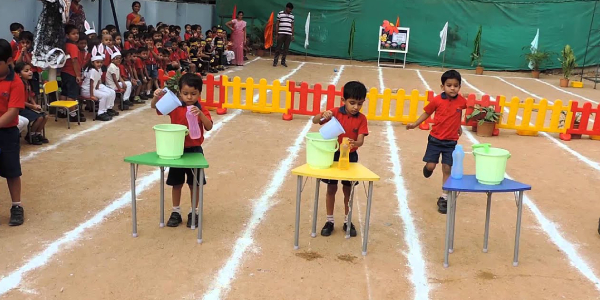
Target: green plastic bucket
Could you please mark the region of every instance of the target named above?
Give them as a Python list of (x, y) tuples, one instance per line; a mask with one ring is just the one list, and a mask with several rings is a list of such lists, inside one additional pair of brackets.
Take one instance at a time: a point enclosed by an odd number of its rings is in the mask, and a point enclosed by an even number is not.
[(317, 169), (326, 169), (330, 167), (333, 163), (334, 154), (339, 148), (338, 138), (330, 139), (324, 139), (320, 133), (317, 132), (307, 133), (306, 140), (306, 146), (307, 164), (311, 167)]
[(490, 144), (477, 144), (473, 146), (473, 155), (475, 156), (476, 174), (476, 178), (479, 183), (487, 185), (500, 185), (504, 179), (507, 161), (511, 156), (510, 152), (504, 149), (490, 147)]
[(185, 137), (189, 132), (186, 126), (175, 124), (158, 124), (153, 127), (156, 138), (156, 151), (158, 156), (162, 159), (179, 159), (183, 154)]

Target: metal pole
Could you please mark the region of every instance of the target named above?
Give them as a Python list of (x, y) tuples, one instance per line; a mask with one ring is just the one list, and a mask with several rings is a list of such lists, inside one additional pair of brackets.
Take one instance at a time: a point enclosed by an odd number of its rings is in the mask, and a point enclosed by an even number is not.
[(120, 33), (120, 29), (119, 25), (115, 8), (114, 1), (115, 0), (110, 0), (111, 7), (114, 20), (115, 24), (116, 27), (118, 32)]
[(95, 28), (96, 31), (100, 32), (102, 27), (102, 0), (98, 0), (98, 28)]
[(582, 67), (582, 71), (580, 79), (580, 81), (583, 81), (583, 75), (585, 68), (586, 60), (589, 47), (589, 45), (592, 29), (595, 15), (598, 2), (598, 1), (599, 0), (595, 1), (594, 8), (590, 25), (590, 29), (588, 35), (587, 43), (586, 46), (586, 50), (584, 55), (584, 59)]

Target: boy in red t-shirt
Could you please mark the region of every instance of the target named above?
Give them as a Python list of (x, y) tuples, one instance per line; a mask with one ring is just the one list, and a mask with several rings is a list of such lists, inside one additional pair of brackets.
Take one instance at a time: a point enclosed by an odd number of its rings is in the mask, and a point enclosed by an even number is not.
[[(358, 154), (356, 150), (364, 144), (364, 139), (369, 133), (366, 116), (360, 112), (366, 98), (367, 90), (363, 83), (352, 81), (344, 85), (343, 90), (342, 107), (336, 108), (320, 113), (313, 118), (313, 124), (326, 124), (333, 116), (339, 121), (346, 133), (339, 136), (338, 140), (341, 145), (344, 136), (349, 138), (351, 148), (349, 157), (349, 161), (354, 163), (358, 162)], [(326, 204), (327, 216), (327, 220), (321, 232), (321, 236), (330, 236), (334, 229), (334, 210), (335, 198), (338, 188), (338, 180), (321, 179), (321, 181), (327, 184)], [(345, 213), (345, 221), (342, 230), (347, 231), (347, 218), (349, 210), (349, 201), (351, 192), (353, 187), (351, 182), (347, 181), (342, 181), (344, 197)], [(350, 223), (350, 236), (355, 237), (357, 234), (354, 224)], [(334, 161), (339, 161), (340, 151), (337, 151), (334, 155)]]
[(146, 93), (144, 93), (148, 86), (148, 82), (151, 80), (149, 76), (147, 68), (145, 62), (148, 58), (149, 54), (148, 53), (148, 48), (144, 47), (140, 47), (138, 50), (138, 54), (134, 61), (134, 67), (138, 76), (138, 80), (142, 81), (142, 86), (140, 96), (141, 100), (147, 100), (149, 99)]
[(6, 178), (8, 187), (12, 201), (12, 206), (10, 210), (10, 217), (9, 226), (17, 226), (23, 224), (24, 220), (24, 211), (21, 205), (21, 182), (20, 147), (18, 123), (19, 123), (19, 110), (25, 108), (25, 100), (26, 98), (25, 87), (22, 81), (12, 68), (13, 60), (12, 48), (9, 42), (0, 38), (0, 177)]
[(132, 103), (137, 104), (144, 103), (139, 96), (141, 89), (141, 81), (138, 80), (136, 74), (135, 69), (132, 64), (133, 50), (126, 50), (121, 53), (122, 57), (122, 63), (118, 66), (120, 70), (121, 77), (126, 81), (131, 81), (133, 90), (132, 96), (133, 94), (133, 99)]
[[(209, 111), (200, 105), (199, 100), (201, 95), (203, 82), (201, 77), (195, 74), (187, 73), (180, 78), (178, 85), (180, 89), (178, 97), (186, 105), (178, 107), (169, 114), (171, 123), (183, 125), (189, 128), (186, 113), (191, 105), (190, 112), (197, 116), (201, 134), (198, 139), (191, 139), (190, 135), (186, 135), (184, 145), (184, 153), (203, 153), (202, 144), (204, 140), (204, 131), (211, 131), (213, 124)], [(191, 192), (193, 190), (194, 178), (192, 169), (170, 168), (167, 180), (167, 184), (173, 187), (172, 194), (173, 208), (172, 213), (167, 223), (167, 227), (177, 227), (182, 221), (180, 203), (183, 184), (187, 182)], [(151, 108), (156, 108), (156, 104), (165, 93), (161, 88), (154, 92), (154, 96), (151, 103)], [(191, 227), (193, 209), (188, 213), (187, 227)], [(198, 224), (198, 212), (196, 209), (195, 216), (195, 224)], [(204, 184), (206, 184), (205, 178), (202, 178)], [(200, 185), (200, 179), (195, 182)], [(161, 115), (157, 108), (157, 114)]]
[[(71, 24), (67, 24), (65, 27), (65, 33), (67, 37), (67, 40), (65, 44), (65, 54), (69, 57), (61, 70), (61, 100), (76, 101), (80, 94), (80, 85), (82, 81), (81, 73), (82, 67), (79, 58), (80, 51), (77, 45), (80, 36), (79, 31), (75, 25)], [(78, 118), (76, 112), (70, 112), (70, 120), (76, 122)], [(81, 114), (80, 119), (81, 122), (85, 122), (85, 117)]]
[(10, 30), (13, 37), (13, 39), (10, 43), (14, 60), (16, 60), (16, 56), (19, 49), (20, 33), (24, 31), (24, 27), (22, 24), (18, 23), (12, 23), (10, 26)]
[(79, 60), (82, 70), (91, 60), (91, 55), (92, 54), (87, 51), (88, 44), (88, 40), (87, 36), (84, 32), (80, 32), (79, 35), (79, 39), (77, 43), (77, 46), (79, 50)]
[[(424, 108), (424, 112), (417, 121), (406, 126), (407, 129), (413, 129), (417, 127), (434, 113), (434, 123), (428, 139), (426, 151), (423, 160), (426, 164), (423, 168), (423, 173), (426, 178), (430, 177), (439, 162), (440, 154), (442, 158), (443, 185), (448, 179), (451, 173), (451, 168), (453, 164), (453, 159), (452, 154), (459, 138), (462, 134), (461, 122), (462, 118), (462, 112), (466, 107), (466, 99), (459, 94), (461, 86), (461, 77), (460, 73), (454, 70), (449, 70), (444, 73), (441, 78), (443, 92), (437, 96)], [(439, 212), (443, 214), (447, 213), (447, 192), (443, 191), (437, 202)]]
[[(26, 31), (22, 31), (19, 36), (19, 49), (16, 55), (12, 55), (15, 57), (15, 62), (22, 62), (32, 64), (32, 57), (33, 43), (34, 37), (32, 32)], [(36, 96), (40, 94), (40, 89), (39, 74), (42, 71), (37, 67), (32, 67), (33, 76), (30, 82), (32, 91), (34, 92)]]

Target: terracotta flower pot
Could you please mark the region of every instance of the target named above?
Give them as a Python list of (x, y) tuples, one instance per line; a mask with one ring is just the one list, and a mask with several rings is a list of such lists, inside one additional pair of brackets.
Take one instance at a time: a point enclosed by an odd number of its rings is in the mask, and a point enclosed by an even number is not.
[(479, 67), (476, 67), (476, 75), (483, 75), (484, 69), (485, 68), (481, 66), (477, 66)]
[[(571, 134), (571, 138), (574, 139), (580, 139), (582, 138), (582, 134)], [(574, 123), (573, 125), (573, 129), (579, 129), (579, 127), (580, 123)]]
[(493, 136), (493, 134), (495, 127), (496, 123), (494, 122), (485, 122), (477, 126), (477, 136), (484, 137), (489, 137)]
[(261, 49), (257, 49), (256, 51), (256, 55), (261, 57), (265, 55), (265, 50)]
[(560, 87), (565, 87), (565, 88), (569, 86), (569, 79), (565, 78), (561, 78), (560, 81)]
[(540, 71), (538, 70), (533, 70), (532, 73), (532, 77), (534, 78), (538, 78), (539, 80), (540, 76)]

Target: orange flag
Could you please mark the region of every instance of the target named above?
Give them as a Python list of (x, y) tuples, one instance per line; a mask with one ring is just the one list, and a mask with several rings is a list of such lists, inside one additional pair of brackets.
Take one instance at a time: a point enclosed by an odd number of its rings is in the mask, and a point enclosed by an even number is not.
[(265, 46), (264, 44), (265, 49), (269, 49), (273, 44), (273, 28), (274, 22), (273, 24), (274, 13), (272, 12), (270, 16), (269, 20), (266, 25), (265, 28), (264, 36), (265, 40)]
[(237, 15), (237, 5), (234, 5), (233, 16), (232, 15), (232, 20), (235, 19), (236, 19)]
[(396, 27), (400, 27), (400, 21), (399, 16), (397, 16), (397, 20), (395, 24)]

